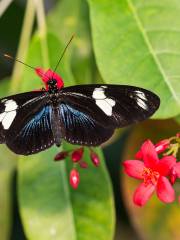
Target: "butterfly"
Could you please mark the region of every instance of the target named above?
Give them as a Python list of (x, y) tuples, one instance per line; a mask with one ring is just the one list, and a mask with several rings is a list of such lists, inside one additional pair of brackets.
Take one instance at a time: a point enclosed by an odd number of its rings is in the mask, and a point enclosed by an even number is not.
[(26, 155), (35, 154), (48, 148), (55, 144), (60, 147), (62, 139), (72, 144), (76, 144), (86, 146), (98, 146), (109, 139), (113, 134), (116, 128), (124, 127), (144, 120), (150, 117), (158, 108), (160, 104), (160, 100), (158, 96), (150, 91), (137, 87), (125, 85), (97, 84), (69, 86), (71, 87), (64, 87), (63, 79), (55, 72), (59, 64), (74, 36), (73, 34), (63, 51), (63, 52), (54, 70), (49, 69), (46, 71), (41, 68), (35, 68), (25, 63), (6, 54), (3, 55), (10, 59), (21, 63), (35, 70), (36, 74), (40, 77), (45, 85), (45, 88), (35, 91), (18, 94), (0, 99), (0, 144), (5, 143), (15, 154)]
[(127, 126), (131, 124), (139, 122), (148, 118), (157, 110), (160, 104), (160, 100), (158, 96), (152, 92), (138, 87), (123, 85), (100, 84), (80, 85), (65, 87), (62, 78), (55, 72), (50, 69), (45, 71), (41, 68), (35, 68), (37, 75), (40, 76), (45, 85), (45, 89), (14, 95), (0, 99), (0, 143), (5, 143), (14, 153), (22, 155), (27, 155), (37, 153), (50, 147), (54, 144), (60, 146), (62, 138), (72, 144), (77, 144), (87, 146), (97, 146), (108, 140), (113, 134), (115, 129)]

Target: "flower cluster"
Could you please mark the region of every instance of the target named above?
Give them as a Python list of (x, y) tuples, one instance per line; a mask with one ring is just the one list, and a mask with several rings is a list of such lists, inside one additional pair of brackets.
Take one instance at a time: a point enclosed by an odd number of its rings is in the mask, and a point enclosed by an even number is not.
[[(125, 173), (131, 177), (138, 179), (142, 181), (136, 190), (135, 189), (133, 200), (136, 205), (141, 206), (145, 205), (155, 191), (160, 200), (165, 203), (172, 203), (175, 199), (175, 192), (173, 186), (175, 182), (180, 176), (180, 162), (177, 162), (176, 156), (180, 147), (180, 135), (179, 133), (174, 137), (167, 139), (163, 140), (154, 145), (150, 140), (146, 140), (142, 145), (140, 149), (135, 156), (136, 160), (128, 160), (124, 161), (123, 166), (124, 164)], [(161, 154), (161, 158), (157, 155)]]
[[(83, 160), (84, 151), (84, 147), (81, 147), (71, 151), (62, 151), (57, 154), (54, 158), (55, 161), (59, 161), (64, 159), (69, 156), (71, 159), (73, 163), (73, 168), (70, 172), (70, 174), (69, 181), (71, 186), (75, 189), (78, 187), (80, 180), (80, 175), (77, 168), (79, 167), (82, 168), (86, 168), (88, 167), (88, 163), (87, 162)], [(98, 155), (94, 152), (92, 148), (88, 148), (89, 152), (90, 158), (94, 166), (98, 167), (100, 163), (100, 161)]]

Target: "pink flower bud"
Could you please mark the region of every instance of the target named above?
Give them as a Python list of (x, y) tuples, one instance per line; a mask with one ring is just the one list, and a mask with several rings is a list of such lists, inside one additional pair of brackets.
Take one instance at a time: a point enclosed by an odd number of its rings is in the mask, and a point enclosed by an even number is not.
[(84, 161), (80, 161), (79, 164), (81, 168), (87, 168), (88, 166), (88, 164)]
[(73, 151), (71, 157), (72, 161), (75, 162), (76, 162), (80, 161), (83, 155), (84, 149), (82, 146), (81, 148), (79, 148)]
[(100, 161), (98, 156), (95, 152), (91, 151), (90, 156), (92, 162), (97, 168), (99, 166), (100, 162)]
[(56, 161), (63, 160), (64, 159), (68, 156), (68, 152), (64, 151), (60, 152), (54, 157), (55, 162)]
[(175, 137), (180, 138), (180, 132), (175, 135), (177, 136)]
[(70, 184), (75, 190), (78, 186), (80, 181), (79, 171), (78, 173), (77, 169), (72, 169), (70, 173)]
[(163, 152), (169, 147), (170, 143), (169, 139), (166, 139), (162, 140), (155, 145), (155, 149), (158, 154), (162, 153)]

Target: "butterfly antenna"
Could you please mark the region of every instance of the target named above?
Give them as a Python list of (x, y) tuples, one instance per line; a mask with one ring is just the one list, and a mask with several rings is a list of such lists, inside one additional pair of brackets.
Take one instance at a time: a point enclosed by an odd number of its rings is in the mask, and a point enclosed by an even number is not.
[(29, 65), (23, 62), (18, 59), (15, 58), (10, 55), (6, 54), (3, 54), (3, 56), (13, 61), (19, 62), (20, 63), (30, 68), (35, 70), (35, 67)]
[[(73, 34), (70, 39), (63, 51), (60, 58), (55, 67), (53, 71), (54, 73), (57, 69), (57, 68), (59, 65), (68, 47), (73, 39), (75, 35), (76, 34)], [(54, 75), (54, 74), (53, 73), (53, 75)], [(52, 77), (53, 79), (53, 76)]]

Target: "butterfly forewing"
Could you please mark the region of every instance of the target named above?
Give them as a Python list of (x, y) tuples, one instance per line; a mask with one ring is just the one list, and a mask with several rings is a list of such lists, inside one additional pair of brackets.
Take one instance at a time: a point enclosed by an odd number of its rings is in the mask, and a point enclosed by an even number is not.
[(64, 102), (69, 104), (69, 106), (75, 106), (77, 110), (86, 114), (92, 118), (96, 122), (100, 125), (111, 128), (123, 127), (140, 121), (144, 120), (149, 117), (158, 109), (160, 102), (159, 97), (153, 93), (147, 90), (140, 88), (131, 86), (121, 85), (80, 85), (78, 86), (68, 87), (61, 90), (60, 97), (61, 99), (62, 97)]
[(1, 123), (0, 127), (1, 141), (6, 142), (7, 146), (13, 151), (18, 154), (26, 155), (38, 152), (43, 150), (49, 147), (53, 144), (53, 137), (51, 127), (51, 106), (47, 105), (47, 92), (29, 92), (15, 95), (1, 100), (0, 104), (1, 114)]

